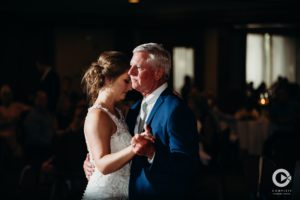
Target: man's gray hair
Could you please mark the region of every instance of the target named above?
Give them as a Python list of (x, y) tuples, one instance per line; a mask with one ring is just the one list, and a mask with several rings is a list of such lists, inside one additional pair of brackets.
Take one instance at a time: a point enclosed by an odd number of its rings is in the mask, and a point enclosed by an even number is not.
[(133, 53), (140, 52), (144, 51), (149, 53), (149, 57), (147, 60), (147, 62), (151, 64), (154, 67), (158, 67), (156, 68), (163, 67), (165, 70), (166, 79), (168, 79), (170, 73), (171, 65), (171, 56), (169, 52), (160, 44), (154, 43), (147, 43), (137, 46), (133, 51)]

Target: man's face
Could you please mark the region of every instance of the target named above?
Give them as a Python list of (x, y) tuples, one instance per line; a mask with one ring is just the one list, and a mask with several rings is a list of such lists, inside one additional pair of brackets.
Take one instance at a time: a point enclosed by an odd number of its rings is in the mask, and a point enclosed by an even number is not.
[(147, 61), (149, 54), (145, 52), (137, 52), (135, 53), (134, 53), (130, 63), (131, 67), (128, 73), (130, 76), (132, 84), (132, 88), (136, 90), (144, 95), (150, 93), (154, 90), (157, 85), (157, 80), (153, 77), (155, 77), (155, 73), (156, 71)]

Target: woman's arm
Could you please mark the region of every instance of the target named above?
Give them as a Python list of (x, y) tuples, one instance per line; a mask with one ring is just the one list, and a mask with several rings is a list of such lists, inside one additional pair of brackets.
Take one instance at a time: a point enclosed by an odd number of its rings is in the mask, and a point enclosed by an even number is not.
[(98, 170), (104, 174), (108, 174), (116, 171), (121, 168), (132, 159), (135, 154), (131, 145), (115, 153), (111, 153), (110, 141), (112, 134), (116, 131), (116, 127), (114, 123), (109, 116), (105, 112), (101, 110), (95, 109), (90, 112), (86, 119), (84, 130), (86, 137), (90, 150), (90, 152), (95, 162), (95, 166)]

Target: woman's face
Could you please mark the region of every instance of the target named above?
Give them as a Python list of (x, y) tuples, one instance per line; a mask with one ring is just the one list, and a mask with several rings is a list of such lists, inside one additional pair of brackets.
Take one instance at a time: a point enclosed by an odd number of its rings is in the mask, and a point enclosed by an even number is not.
[(114, 81), (113, 81), (111, 86), (112, 92), (116, 100), (116, 101), (120, 101), (124, 99), (125, 99), (126, 95), (129, 90), (131, 90), (131, 83), (130, 78), (127, 71), (121, 75)]

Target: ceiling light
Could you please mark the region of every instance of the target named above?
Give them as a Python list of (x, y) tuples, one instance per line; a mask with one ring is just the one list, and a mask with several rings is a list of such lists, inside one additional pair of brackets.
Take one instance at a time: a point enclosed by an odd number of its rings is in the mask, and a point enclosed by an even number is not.
[(128, 0), (129, 3), (136, 4), (140, 2), (139, 0)]

